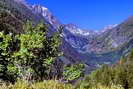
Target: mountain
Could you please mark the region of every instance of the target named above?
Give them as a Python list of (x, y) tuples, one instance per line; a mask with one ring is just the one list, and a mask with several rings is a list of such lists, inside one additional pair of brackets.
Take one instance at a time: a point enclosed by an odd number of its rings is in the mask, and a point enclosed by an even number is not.
[(62, 43), (61, 47), (60, 47), (64, 54), (60, 59), (65, 63), (67, 64), (76, 63), (82, 62), (86, 64), (86, 70), (90, 71), (90, 70), (94, 69), (102, 64), (111, 64), (117, 62), (120, 58), (122, 56), (127, 54), (133, 46), (133, 16), (130, 17), (122, 23), (118, 25), (110, 25), (106, 27), (102, 30), (97, 32), (95, 31), (82, 29), (77, 26), (73, 24), (62, 24), (48, 9), (48, 8), (38, 5), (31, 5), (27, 4), (24, 0), (1, 0), (0, 3), (0, 30), (3, 31), (2, 27), (7, 27), (5, 31), (9, 33), (10, 32), (17, 33), (15, 34), (22, 33), (23, 31), (23, 25), (27, 20), (31, 21), (35, 24), (39, 23), (40, 22), (44, 22), (49, 25), (49, 30), (50, 34), (57, 31), (57, 30), (60, 26), (64, 27), (62, 35)]
[[(132, 29), (133, 29), (132, 27), (132, 23), (131, 21), (133, 20), (131, 17), (125, 21), (117, 26), (116, 26), (113, 28), (105, 31), (100, 35), (96, 37), (94, 41), (92, 41), (92, 43), (88, 45), (89, 49), (88, 47), (89, 51), (100, 53), (98, 52), (103, 53), (104, 53), (108, 51), (108, 52), (112, 50), (115, 50), (123, 45), (132, 39), (133, 32)], [(97, 47), (98, 49), (98, 50), (96, 49)]]
[[(19, 33), (23, 33), (23, 23), (24, 25), (27, 21), (28, 20), (33, 22), (33, 24), (36, 24), (43, 21), (45, 23), (48, 25), (49, 25), (49, 31), (51, 35), (52, 33), (57, 31), (57, 28), (61, 25), (59, 21), (44, 7), (39, 6), (37, 5), (33, 5), (33, 6), (28, 4), (25, 2), (18, 1), (14, 0), (1, 0), (0, 3), (0, 31), (3, 31), (3, 27), (5, 28), (5, 32), (9, 33), (13, 33), (17, 34)], [(82, 56), (81, 54), (80, 56), (80, 52), (79, 54), (76, 49), (71, 46), (65, 39), (66, 38), (62, 37), (62, 43), (61, 47), (60, 47), (64, 54), (63, 58), (70, 62), (71, 63), (81, 62)]]
[[(100, 64), (107, 63), (107, 64), (111, 64), (119, 60), (121, 56), (127, 55), (129, 52), (133, 47), (133, 16), (132, 16), (130, 17), (126, 20), (124, 21), (120, 24), (111, 29), (105, 31), (99, 35), (94, 38), (91, 42), (84, 47), (85, 52), (86, 51), (85, 55), (86, 55), (92, 59), (94, 60), (92, 61), (95, 65), (96, 63)], [(91, 53), (93, 56), (92, 58), (90, 55)]]

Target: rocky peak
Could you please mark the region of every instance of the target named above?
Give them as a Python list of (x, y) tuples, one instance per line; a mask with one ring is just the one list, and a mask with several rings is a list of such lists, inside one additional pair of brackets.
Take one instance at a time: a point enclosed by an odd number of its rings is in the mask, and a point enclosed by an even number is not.
[(40, 5), (33, 5), (31, 6), (33, 10), (33, 11), (37, 13), (42, 14), (43, 17), (47, 16), (48, 14), (51, 15), (51, 14), (46, 7), (44, 7)]
[(59, 27), (61, 23), (57, 20), (55, 16), (53, 16), (53, 15), (46, 7), (39, 5), (32, 5), (31, 8), (34, 13), (41, 14), (44, 18), (46, 20), (52, 25), (56, 28), (58, 28)]
[(65, 27), (67, 29), (73, 34), (75, 35), (88, 36), (92, 34), (93, 33), (95, 33), (93, 31), (89, 30), (80, 29), (79, 27), (73, 24), (66, 24)]

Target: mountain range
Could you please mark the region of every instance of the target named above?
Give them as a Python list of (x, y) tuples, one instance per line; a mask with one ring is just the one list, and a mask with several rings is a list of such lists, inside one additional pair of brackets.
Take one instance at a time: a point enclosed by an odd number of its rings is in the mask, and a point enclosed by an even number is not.
[[(60, 47), (64, 54), (63, 55), (63, 56), (59, 58), (66, 64), (77, 63), (81, 62), (86, 64), (86, 67), (87, 71), (93, 70), (94, 69), (98, 67), (102, 64), (112, 64), (116, 62), (120, 59), (121, 56), (127, 55), (129, 51), (133, 48), (133, 16), (132, 16), (128, 18), (120, 24), (109, 25), (102, 30), (98, 31), (91, 30), (87, 29), (88, 30), (82, 29), (72, 23), (68, 24), (62, 24), (46, 7), (38, 5), (31, 5), (27, 4), (24, 0), (1, 0), (0, 3), (0, 14), (1, 12), (0, 19), (0, 26), (8, 26), (11, 29), (7, 28), (7, 32), (19, 33), (23, 32), (23, 25), (27, 20), (31, 21), (35, 24), (40, 23), (38, 22), (42, 21), (48, 24), (49, 24), (50, 33), (56, 32), (59, 27), (63, 25), (62, 39), (62, 43), (61, 47)], [(1, 32), (2, 31), (1, 27), (0, 28)]]

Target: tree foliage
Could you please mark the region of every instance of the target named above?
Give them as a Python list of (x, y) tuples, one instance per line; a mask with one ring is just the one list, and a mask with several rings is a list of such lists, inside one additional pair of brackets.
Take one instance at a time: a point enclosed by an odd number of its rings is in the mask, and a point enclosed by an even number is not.
[(39, 79), (37, 80), (47, 79), (50, 77), (49, 75), (52, 64), (57, 57), (60, 56), (61, 52), (59, 49), (61, 42), (60, 34), (57, 32), (52, 35), (49, 36), (48, 33), (48, 28), (45, 24), (41, 23), (35, 26), (31, 25), (33, 24), (29, 22), (24, 26), (25, 31), (24, 33), (15, 35), (11, 34), (5, 34), (4, 32), (0, 32), (0, 72), (0, 78), (6, 79), (11, 78), (11, 76), (16, 78), (17, 80), (17, 78), (29, 80), (30, 79)]

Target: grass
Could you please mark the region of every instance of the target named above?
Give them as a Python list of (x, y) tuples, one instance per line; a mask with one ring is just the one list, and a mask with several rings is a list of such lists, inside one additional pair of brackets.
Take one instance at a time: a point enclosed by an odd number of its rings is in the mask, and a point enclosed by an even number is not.
[(48, 81), (38, 82), (30, 84), (23, 81), (19, 81), (14, 84), (15, 85), (9, 84), (2, 83), (0, 86), (0, 89), (122, 89), (124, 89), (117, 86), (108, 87), (100, 86), (100, 84), (97, 88), (94, 86), (93, 88), (89, 88), (85, 87), (84, 88), (81, 86), (74, 88), (75, 87), (69, 84), (64, 84), (56, 81), (50, 80)]
[(28, 83), (23, 81), (19, 81), (14, 84), (15, 85), (9, 84), (8, 85), (4, 83), (0, 85), (0, 89), (73, 89), (72, 85), (68, 84), (64, 84), (56, 81), (50, 80), (48, 81), (38, 82), (31, 84)]

